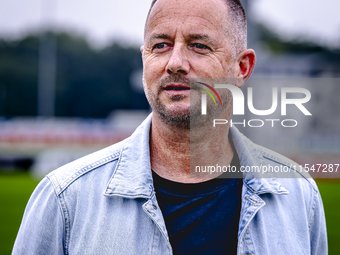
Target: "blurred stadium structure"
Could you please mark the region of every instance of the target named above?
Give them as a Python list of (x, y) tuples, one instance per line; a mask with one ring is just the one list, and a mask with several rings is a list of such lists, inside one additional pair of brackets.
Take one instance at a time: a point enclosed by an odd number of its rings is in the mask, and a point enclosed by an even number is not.
[[(142, 91), (140, 54), (138, 49), (128, 49), (116, 44), (100, 51), (92, 51), (81, 38), (73, 39), (64, 34), (41, 34), (40, 48), (29, 54), (28, 50), (20, 52), (20, 42), (16, 45), (10, 44), (10, 48), (16, 53), (20, 63), (28, 61), (30, 66), (35, 65), (35, 75), (28, 77), (27, 82), (31, 84), (30, 93), (38, 92), (21, 106), (25, 111), (11, 110), (26, 93), (24, 89), (18, 92), (13, 87), (25, 85), (15, 83), (18, 74), (6, 65), (0, 65), (0, 115), (4, 115), (0, 122), (0, 169), (31, 168), (33, 174), (40, 178), (50, 171), (79, 157), (119, 141), (130, 135), (149, 113), (148, 107)], [(286, 42), (252, 20), (251, 13), (248, 14), (248, 47), (255, 49), (258, 58), (252, 81), (256, 83), (263, 78), (272, 78), (276, 87), (283, 87), (287, 81), (293, 81), (295, 77), (306, 78), (297, 82), (301, 85), (309, 80), (315, 82), (319, 78), (334, 78), (329, 86), (306, 85), (311, 92), (315, 103), (310, 105), (314, 117), (301, 119), (298, 129), (288, 131), (277, 128), (247, 129), (241, 130), (253, 141), (282, 153), (302, 164), (340, 163), (340, 147), (339, 114), (340, 104), (337, 98), (340, 94), (339, 79), (334, 79), (340, 76), (340, 53), (322, 47), (302, 42)], [(329, 178), (340, 178), (340, 169), (337, 174), (320, 175), (314, 172), (314, 177)], [(262, 84), (253, 85), (262, 92), (267, 84), (262, 79)], [(247, 11), (251, 8), (250, 1), (243, 1)], [(30, 37), (26, 39), (33, 48), (34, 39)], [(43, 92), (47, 83), (51, 84), (49, 92)], [(12, 74), (11, 79), (7, 78), (9, 70)], [(258, 95), (259, 105), (264, 102)], [(46, 93), (53, 96), (46, 100)], [(36, 53), (29, 62), (29, 56)], [(51, 106), (41, 106), (53, 102)], [(264, 109), (269, 105), (264, 103)], [(38, 64), (38, 51), (40, 55)], [(277, 84), (280, 79), (282, 84)]]
[(51, 171), (61, 166), (85, 155), (118, 142), (130, 135), (134, 130), (147, 116), (150, 112), (143, 110), (134, 110), (128, 111), (118, 110), (113, 112), (107, 119), (62, 118), (20, 117), (13, 118), (10, 120), (0, 120), (0, 164), (8, 170), (19, 168), (31, 167), (33, 176), (41, 178)]

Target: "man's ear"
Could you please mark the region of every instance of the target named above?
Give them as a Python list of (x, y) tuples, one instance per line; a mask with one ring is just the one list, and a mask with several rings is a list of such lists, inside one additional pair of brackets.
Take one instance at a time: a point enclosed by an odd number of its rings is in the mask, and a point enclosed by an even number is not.
[(143, 53), (144, 48), (143, 44), (140, 48), (141, 53)]
[(243, 86), (251, 75), (255, 66), (256, 58), (254, 50), (250, 49), (248, 49), (239, 54), (237, 58), (237, 77), (236, 86), (240, 88)]

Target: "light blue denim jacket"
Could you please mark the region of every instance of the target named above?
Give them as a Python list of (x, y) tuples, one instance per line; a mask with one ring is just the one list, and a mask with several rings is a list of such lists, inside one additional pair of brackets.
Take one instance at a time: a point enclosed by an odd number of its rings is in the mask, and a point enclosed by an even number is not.
[[(36, 255), (57, 254), (119, 254), (123, 255), (134, 254), (155, 254), (160, 255), (173, 254), (163, 217), (155, 196), (150, 165), (149, 144), (149, 135), (151, 120), (150, 115), (134, 133), (132, 136), (123, 141), (64, 166), (51, 173), (41, 181), (29, 200), (14, 247), (12, 254), (32, 254)], [(298, 178), (277, 179), (263, 178), (256, 178), (256, 174), (244, 174), (244, 182), (242, 190), (242, 206), (240, 216), (238, 236), (238, 254), (285, 254), (305, 254), (327, 254), (327, 242), (325, 220), (322, 202), (315, 182), (311, 179), (293, 172)], [(242, 166), (267, 164), (286, 165), (292, 164), (290, 160), (254, 144), (246, 138), (235, 128), (231, 128), (231, 135)]]

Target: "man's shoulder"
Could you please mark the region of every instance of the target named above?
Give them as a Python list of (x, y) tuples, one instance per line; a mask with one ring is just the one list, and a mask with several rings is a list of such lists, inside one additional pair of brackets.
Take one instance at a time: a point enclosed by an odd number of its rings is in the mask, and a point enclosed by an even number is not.
[(269, 181), (271, 178), (277, 179), (284, 186), (291, 186), (291, 189), (298, 188), (302, 186), (308, 187), (318, 192), (317, 184), (305, 169), (296, 162), (281, 154), (253, 142), (241, 133), (237, 128), (233, 127), (231, 130), (234, 144), (241, 160), (241, 165), (253, 167), (259, 172), (257, 173), (245, 173), (250, 178), (255, 178)]
[[(106, 192), (109, 194), (120, 192), (134, 193), (139, 190), (145, 190), (140, 187), (145, 179), (148, 179), (148, 174), (144, 174), (150, 169), (149, 150), (149, 133), (151, 122), (151, 115), (149, 115), (133, 133), (131, 136), (120, 142), (84, 157), (63, 166), (47, 175), (47, 177), (51, 182), (58, 196), (71, 185), (78, 189), (86, 189), (90, 185), (98, 185), (99, 182), (107, 188)], [(136, 179), (141, 179), (139, 183)], [(73, 183), (77, 183), (77, 185), (72, 185)]]
[[(57, 194), (59, 194), (75, 181), (91, 171), (99, 171), (103, 170), (104, 166), (113, 163), (113, 164), (118, 160), (125, 143), (126, 139), (122, 141), (100, 150), (78, 159), (72, 162), (62, 166), (48, 174), (47, 177), (51, 182)], [(110, 169), (112, 173), (115, 169)]]
[[(314, 180), (304, 168), (296, 162), (285, 156), (265, 147), (256, 144), (255, 147), (256, 146), (267, 164), (274, 166), (283, 166), (276, 170), (280, 172), (278, 172), (280, 177), (284, 178), (295, 179), (301, 180), (300, 184), (307, 184), (311, 186), (314, 190), (318, 192), (318, 189), (316, 184)], [(290, 183), (294, 183), (292, 182), (290, 181)]]

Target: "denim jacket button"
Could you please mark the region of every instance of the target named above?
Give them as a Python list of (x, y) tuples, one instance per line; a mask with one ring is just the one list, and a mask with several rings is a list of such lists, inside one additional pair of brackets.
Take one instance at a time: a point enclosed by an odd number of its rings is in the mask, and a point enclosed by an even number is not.
[(153, 209), (157, 210), (157, 206), (154, 204), (152, 205)]

